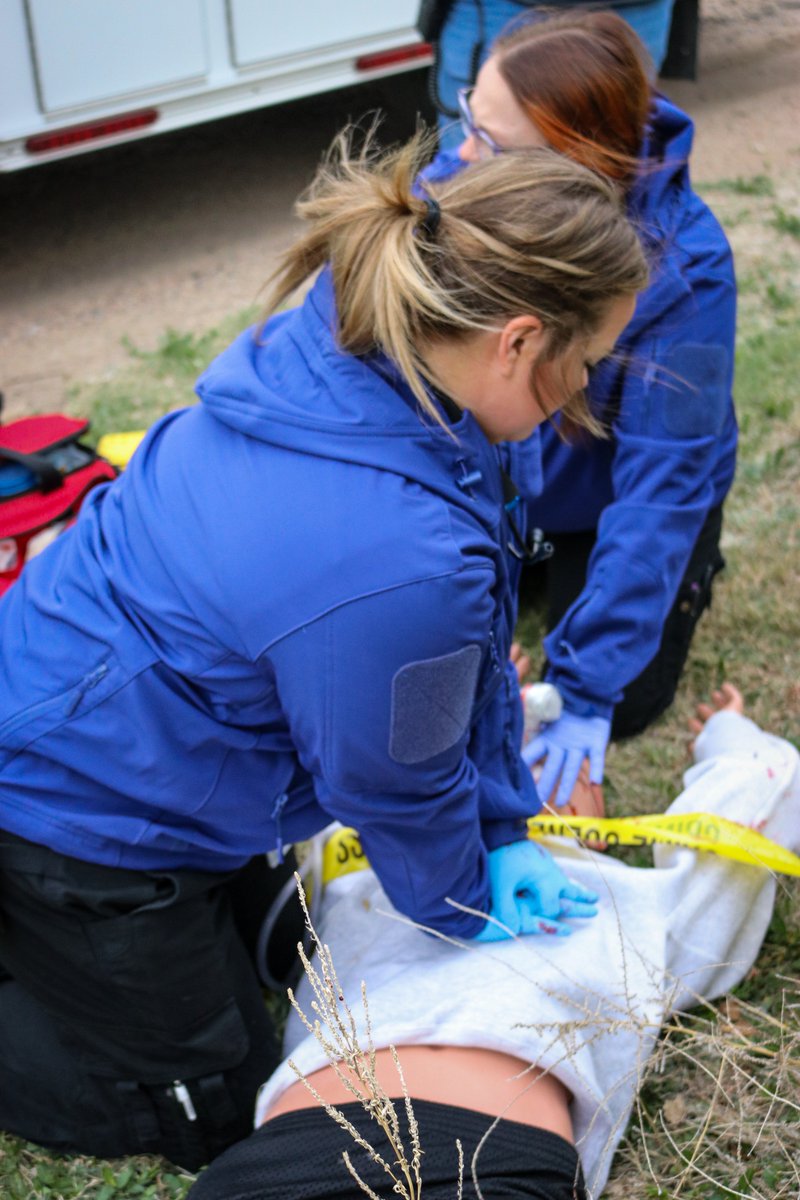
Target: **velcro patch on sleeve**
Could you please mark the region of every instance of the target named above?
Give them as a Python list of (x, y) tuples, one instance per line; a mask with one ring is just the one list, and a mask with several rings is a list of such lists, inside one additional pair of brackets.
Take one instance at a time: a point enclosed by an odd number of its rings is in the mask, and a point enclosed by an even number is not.
[(472, 708), (481, 657), (480, 646), (471, 644), (453, 653), (432, 659), (409, 663), (395, 674), (392, 684), (392, 708), (389, 752), (392, 759), (400, 764), (410, 764), (426, 761), (455, 745), (467, 730)]
[(661, 419), (666, 433), (677, 438), (709, 437), (718, 435), (722, 430), (728, 405), (727, 380), (729, 363), (727, 350), (723, 345), (682, 344), (674, 347), (663, 362)]

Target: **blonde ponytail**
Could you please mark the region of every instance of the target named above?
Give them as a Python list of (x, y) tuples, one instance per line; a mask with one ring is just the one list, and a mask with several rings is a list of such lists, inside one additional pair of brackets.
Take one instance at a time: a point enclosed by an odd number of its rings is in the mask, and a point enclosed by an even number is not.
[[(549, 356), (555, 357), (576, 338), (592, 335), (614, 297), (639, 291), (648, 279), (643, 252), (611, 183), (549, 150), (506, 154), (473, 166), (445, 182), (426, 186), (427, 197), (414, 187), (433, 147), (432, 135), (421, 133), (401, 148), (380, 155), (370, 134), (356, 153), (352, 130), (341, 133), (296, 210), (310, 228), (285, 254), (270, 280), (268, 314), (280, 306), (326, 261), (331, 264), (338, 316), (338, 339), (343, 350), (358, 356), (381, 349), (399, 368), (423, 408), (437, 421), (441, 420), (426, 387), (425, 347), (432, 342), (493, 329), (519, 313), (539, 315), (550, 333)], [(571, 405), (568, 413), (573, 422), (593, 426), (587, 410)]]

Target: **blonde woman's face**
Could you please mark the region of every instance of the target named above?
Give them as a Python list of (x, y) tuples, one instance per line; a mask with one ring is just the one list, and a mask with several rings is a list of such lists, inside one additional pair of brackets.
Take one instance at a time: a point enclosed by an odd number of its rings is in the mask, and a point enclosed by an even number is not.
[[(541, 321), (535, 316), (520, 316), (506, 323), (502, 330), (478, 335), (467, 343), (443, 343), (437, 348), (430, 360), (442, 385), (455, 402), (471, 413), (490, 442), (524, 440), (555, 411), (587, 385), (589, 369), (611, 352), (619, 336), (634, 314), (636, 297), (625, 295), (612, 301), (601, 324), (586, 342), (569, 346), (556, 360), (546, 359), (549, 336)], [(531, 377), (538, 383), (544, 398), (541, 402), (531, 391)]]
[[(518, 103), (495, 63), (494, 58), (489, 58), (478, 74), (475, 86), (468, 95), (471, 122), (477, 132), (469, 132), (465, 122), (465, 139), (457, 150), (463, 162), (474, 163), (492, 156), (491, 144), (502, 150), (543, 148), (548, 145), (537, 126), (532, 122)], [(480, 136), (481, 132), (488, 135), (488, 141)]]
[(519, 393), (516, 403), (510, 403), (494, 427), (492, 440), (522, 440), (577, 393), (588, 386), (590, 369), (611, 353), (619, 337), (633, 316), (637, 297), (627, 294), (612, 301), (601, 324), (585, 343), (569, 346), (556, 360), (547, 360), (547, 367), (552, 378), (558, 381), (554, 395), (550, 398), (544, 379), (542, 382), (547, 412), (531, 393), (530, 388), (531, 372), (535, 380), (541, 369), (541, 359), (531, 364), (527, 379), (518, 381)]

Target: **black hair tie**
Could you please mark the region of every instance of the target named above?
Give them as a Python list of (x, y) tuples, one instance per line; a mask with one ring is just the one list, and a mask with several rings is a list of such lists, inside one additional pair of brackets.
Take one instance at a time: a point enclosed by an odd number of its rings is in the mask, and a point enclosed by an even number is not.
[(425, 206), (425, 215), (419, 223), (418, 230), (430, 239), (434, 238), (438, 230), (441, 219), (441, 209), (438, 201), (432, 197), (426, 196), (424, 200)]

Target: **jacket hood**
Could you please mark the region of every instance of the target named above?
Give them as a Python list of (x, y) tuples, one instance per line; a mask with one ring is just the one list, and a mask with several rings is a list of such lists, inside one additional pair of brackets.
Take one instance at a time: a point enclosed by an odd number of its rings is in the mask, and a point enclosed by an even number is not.
[(656, 93), (641, 152), (642, 172), (629, 194), (629, 209), (632, 215), (657, 223), (663, 230), (669, 227), (670, 197), (689, 187), (689, 161), (694, 135), (694, 125), (690, 117), (661, 94)]
[[(214, 361), (199, 379), (196, 390), (207, 411), (222, 423), (261, 442), (320, 457), (387, 470), (403, 475), (463, 506), (483, 509), (488, 501), (486, 490), (462, 482), (477, 471), (480, 477), (497, 476), (496, 453), (468, 412), (450, 427), (453, 438), (424, 412), (397, 368), (381, 353), (359, 358), (341, 350), (336, 341), (336, 308), (331, 273), (325, 268), (300, 307), (272, 317), (264, 328), (245, 331)], [(491, 508), (496, 508), (496, 488), (492, 487)]]

